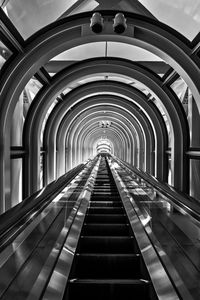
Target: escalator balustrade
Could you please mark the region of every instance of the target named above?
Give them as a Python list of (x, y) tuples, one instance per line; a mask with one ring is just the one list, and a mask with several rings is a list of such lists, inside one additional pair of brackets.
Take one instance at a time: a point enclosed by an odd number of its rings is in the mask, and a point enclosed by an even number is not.
[(64, 297), (65, 300), (80, 299), (105, 299), (123, 299), (125, 296), (128, 299), (157, 299), (154, 291), (147, 271), (126, 214), (119, 194), (111, 172), (107, 163), (106, 158), (101, 158), (101, 160), (89, 207), (87, 211), (73, 263)]

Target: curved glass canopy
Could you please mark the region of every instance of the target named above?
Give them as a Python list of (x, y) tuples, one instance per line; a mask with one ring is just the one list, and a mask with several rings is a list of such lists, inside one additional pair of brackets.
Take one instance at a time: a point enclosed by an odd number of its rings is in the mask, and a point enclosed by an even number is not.
[(91, 0), (49, 0), (51, 1), (43, 0), (38, 1), (36, 0), (0, 0), (1, 6), (12, 22), (24, 39), (26, 39), (40, 29), (56, 20), (70, 15), (93, 10), (115, 9), (138, 13), (152, 18), (156, 18), (162, 22), (177, 30), (191, 40), (198, 34), (200, 22), (200, 5), (199, 0), (171, 0), (167, 1), (163, 0), (156, 0), (152, 1), (146, 0), (133, 1), (129, 0), (124, 1), (118, 0), (113, 1)]
[(111, 153), (111, 144), (109, 140), (107, 139), (102, 138), (97, 144), (96, 149), (98, 154), (99, 153)]

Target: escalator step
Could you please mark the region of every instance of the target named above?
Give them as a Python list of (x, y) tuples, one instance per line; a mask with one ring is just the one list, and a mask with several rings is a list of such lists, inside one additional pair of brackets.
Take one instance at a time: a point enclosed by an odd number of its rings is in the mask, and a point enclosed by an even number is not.
[(117, 192), (116, 187), (111, 187), (109, 184), (107, 187), (103, 186), (105, 187), (101, 187), (97, 186), (97, 187), (94, 186), (93, 192), (116, 192), (116, 190)]
[(104, 187), (106, 186), (102, 187), (98, 186), (99, 187), (94, 187), (93, 192), (94, 193), (99, 193), (97, 192), (102, 193), (106, 193), (104, 192), (112, 193), (110, 192), (114, 193), (118, 193), (118, 189), (117, 191), (116, 187), (109, 187), (111, 186)]
[(100, 279), (96, 280), (92, 279), (70, 279), (69, 286), (64, 296), (63, 300), (69, 299), (70, 300), (74, 299), (101, 300), (117, 300), (125, 299), (150, 300), (149, 294), (150, 286), (150, 282), (142, 279), (137, 280), (109, 279)]
[(83, 226), (82, 235), (91, 235), (112, 236), (124, 235), (128, 235), (130, 234), (129, 225), (127, 224), (108, 224), (88, 223), (90, 224), (85, 223)]
[(95, 253), (97, 254), (89, 253), (91, 254), (85, 253), (86, 254), (80, 253), (82, 254), (76, 254), (76, 262), (72, 270), (71, 277), (80, 278), (92, 278), (96, 279), (105, 278), (110, 279), (119, 278), (123, 279), (127, 278), (132, 279), (144, 278), (144, 274), (142, 274), (141, 269), (141, 259), (139, 254), (109, 254)]
[(100, 207), (101, 208), (97, 207), (92, 207), (94, 208), (89, 208), (88, 210), (88, 214), (110, 214), (108, 215), (113, 214), (123, 214), (124, 212), (123, 208), (113, 207), (102, 207), (104, 208)]
[(79, 247), (79, 251), (82, 253), (89, 253), (87, 252), (96, 253), (128, 253), (137, 254), (138, 252), (138, 248), (134, 237), (128, 236), (81, 236)]
[(105, 184), (109, 184), (108, 183), (113, 186), (115, 186), (115, 184), (114, 180), (113, 180), (107, 175), (108, 176), (102, 175), (102, 176), (98, 174), (97, 175), (97, 179), (96, 177), (95, 185)]
[(91, 197), (90, 201), (92, 202), (95, 201), (108, 201), (119, 202), (121, 203), (120, 197), (116, 196), (108, 195), (109, 196), (104, 196), (100, 195), (102, 196), (97, 196)]
[(121, 201), (97, 201), (93, 200), (95, 201), (91, 201), (90, 203), (90, 207), (122, 207), (122, 205)]
[(119, 193), (112, 175), (109, 169), (105, 159), (101, 159), (99, 168), (90, 200), (90, 205), (87, 211), (70, 273), (69, 279), (63, 300), (85, 299), (90, 300), (117, 300), (127, 298), (127, 300), (132, 299), (142, 300), (151, 299), (152, 284), (147, 279), (149, 278), (143, 264), (143, 261), (130, 225)]
[(86, 223), (119, 223), (126, 223), (127, 219), (126, 215), (124, 214), (91, 214), (87, 214), (85, 220)]
[(93, 198), (98, 197), (112, 197), (110, 196), (117, 198), (117, 197), (120, 198), (119, 193), (115, 191), (109, 192), (105, 191), (105, 192), (96, 191), (94, 192), (93, 192), (91, 197)]
[(110, 181), (111, 180), (104, 181), (100, 180), (102, 181), (96, 180), (94, 188), (95, 187), (107, 187), (116, 188), (115, 184)]

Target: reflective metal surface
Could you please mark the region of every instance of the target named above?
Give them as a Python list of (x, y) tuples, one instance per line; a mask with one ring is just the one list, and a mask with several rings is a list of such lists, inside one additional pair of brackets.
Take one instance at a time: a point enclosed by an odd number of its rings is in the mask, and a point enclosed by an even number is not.
[[(100, 159), (96, 158), (88, 163), (86, 167), (38, 213), (33, 211), (29, 215), (30, 222), (18, 235), (13, 237), (10, 244), (0, 252), (0, 299), (27, 299), (31, 300), (44, 299), (62, 299), (65, 291), (71, 267), (93, 187)], [(108, 160), (117, 184), (127, 214), (155, 290), (159, 299), (198, 299), (200, 295), (200, 273), (199, 256), (200, 228), (185, 215), (178, 213), (172, 209), (172, 205), (155, 188), (119, 163), (112, 156)], [(39, 199), (43, 191), (34, 196)]]
[[(91, 194), (97, 172), (100, 159), (99, 159), (90, 176), (77, 201), (78, 208), (73, 223), (67, 236), (64, 245), (60, 254), (52, 275), (43, 297), (43, 299), (58, 299), (56, 300), (62, 299), (66, 286), (71, 267), (80, 234), (82, 227), (86, 211), (88, 207)], [(36, 293), (38, 296), (37, 288)]]
[(121, 196), (127, 214), (141, 252), (148, 270), (156, 292), (159, 299), (180, 299), (177, 293), (174, 288), (172, 283), (169, 278), (158, 257), (155, 249), (151, 243), (138, 217), (139, 208), (135, 205), (133, 205), (134, 201), (116, 171), (111, 164), (111, 169), (116, 183)]
[[(0, 249), (2, 250), (8, 243), (12, 239), (13, 239), (23, 231), (36, 217), (38, 215), (43, 211), (48, 204), (58, 196), (61, 191), (62, 194), (63, 189), (79, 172), (82, 176), (81, 170), (85, 173), (83, 164), (71, 170), (57, 180), (51, 183), (44, 188), (34, 194), (0, 216)], [(90, 163), (88, 163), (86, 167), (90, 167)]]
[[(67, 234), (77, 210), (77, 200), (96, 160), (89, 162), (84, 170), (82, 170), (74, 179), (73, 172), (71, 175), (73, 179), (69, 185), (61, 190), (59, 194), (56, 193), (57, 196), (51, 196), (46, 205), (41, 211), (36, 211), (28, 215), (29, 221), (22, 225), (26, 225), (22, 232), (14, 237), (10, 236), (11, 240), (9, 244), (0, 254), (0, 274), (1, 278), (0, 283), (0, 295), (1, 299), (10, 299), (13, 297), (16, 299), (24, 299), (31, 296), (30, 291), (36, 289), (38, 296), (40, 296), (40, 292), (46, 283), (61, 249)], [(44, 191), (41, 191), (34, 197), (39, 199)], [(12, 216), (11, 211), (6, 214)], [(18, 224), (15, 229), (19, 231)]]
[[(181, 212), (188, 215), (195, 222), (200, 223), (200, 211), (199, 202), (195, 199), (191, 197), (186, 194), (178, 192), (176, 189), (169, 185), (165, 183), (160, 182), (154, 177), (148, 174), (133, 166), (128, 165), (127, 163), (123, 162), (123, 167), (124, 171), (125, 170), (134, 177), (137, 175), (137, 180), (144, 183), (144, 186), (148, 188), (149, 186), (153, 188), (164, 200), (170, 203), (177, 209)], [(122, 163), (119, 159), (116, 160), (120, 163)]]
[[(150, 185), (150, 181), (146, 181), (133, 172), (128, 169), (123, 165), (118, 163), (115, 160), (114, 165), (130, 196), (133, 200), (132, 202), (139, 210), (138, 216), (145, 229), (148, 234), (150, 239), (155, 246), (162, 262), (166, 268), (169, 275), (181, 294), (188, 299), (187, 292), (188, 291), (193, 299), (198, 299), (200, 296), (200, 288), (199, 284), (200, 280), (199, 251), (200, 243), (200, 229), (199, 222), (195, 221), (193, 217), (189, 216), (189, 212), (185, 213), (181, 206), (178, 210), (173, 207), (171, 199), (166, 196), (165, 189), (163, 193), (160, 192), (162, 184), (158, 182), (158, 189), (156, 189), (155, 180), (154, 185)], [(181, 194), (177, 202), (178, 203), (183, 196)]]

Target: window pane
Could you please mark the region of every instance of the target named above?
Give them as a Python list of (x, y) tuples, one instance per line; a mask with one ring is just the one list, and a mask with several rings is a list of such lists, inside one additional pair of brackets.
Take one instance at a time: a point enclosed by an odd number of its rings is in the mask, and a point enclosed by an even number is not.
[(11, 132), (11, 146), (21, 146), (22, 144), (22, 135), (23, 131), (24, 121), (27, 115), (29, 107), (30, 107), (32, 101), (42, 86), (42, 85), (39, 81), (34, 78), (31, 78), (25, 87), (19, 98), (19, 99), (15, 107), (14, 113), (13, 114)]
[(74, 47), (68, 50), (63, 52), (52, 59), (54, 62), (54, 60), (59, 61), (66, 60), (73, 61), (77, 61), (89, 58), (101, 56), (105, 56), (106, 48), (106, 42), (96, 42), (94, 43), (89, 43)]
[(139, 47), (123, 43), (115, 42), (108, 42), (107, 45), (108, 43), (107, 55), (110, 56), (123, 58), (128, 59), (135, 61), (162, 61), (162, 59), (161, 58), (146, 50)]
[(188, 113), (188, 96), (189, 90), (187, 85), (185, 81), (180, 77), (171, 85), (171, 87), (178, 97), (183, 106), (183, 107), (185, 111), (187, 115)]
[(4, 5), (0, 5), (3, 7), (4, 11), (18, 30), (25, 40), (34, 33), (49, 24), (58, 19), (66, 16), (72, 14), (78, 13), (80, 12), (93, 10), (97, 5), (98, 7), (98, 2), (93, 0), (83, 1), (81, 5), (78, 0), (53, 0), (49, 1), (43, 0), (9, 0), (11, 1), (6, 1)]
[(11, 205), (14, 206), (18, 204), (18, 203), (22, 201), (22, 159), (20, 158), (18, 159), (12, 159), (11, 162)]
[(190, 159), (190, 195), (195, 198), (199, 200), (200, 202), (200, 191), (199, 187), (200, 177), (200, 160), (194, 159)]
[(0, 70), (4, 64), (11, 55), (12, 53), (0, 40)]
[(166, 0), (155, 0), (151, 1), (147, 0), (139, 0), (158, 20), (168, 25), (181, 33), (191, 40), (198, 34), (200, 26), (200, 0), (180, 0), (176, 1), (172, 0), (164, 1)]

